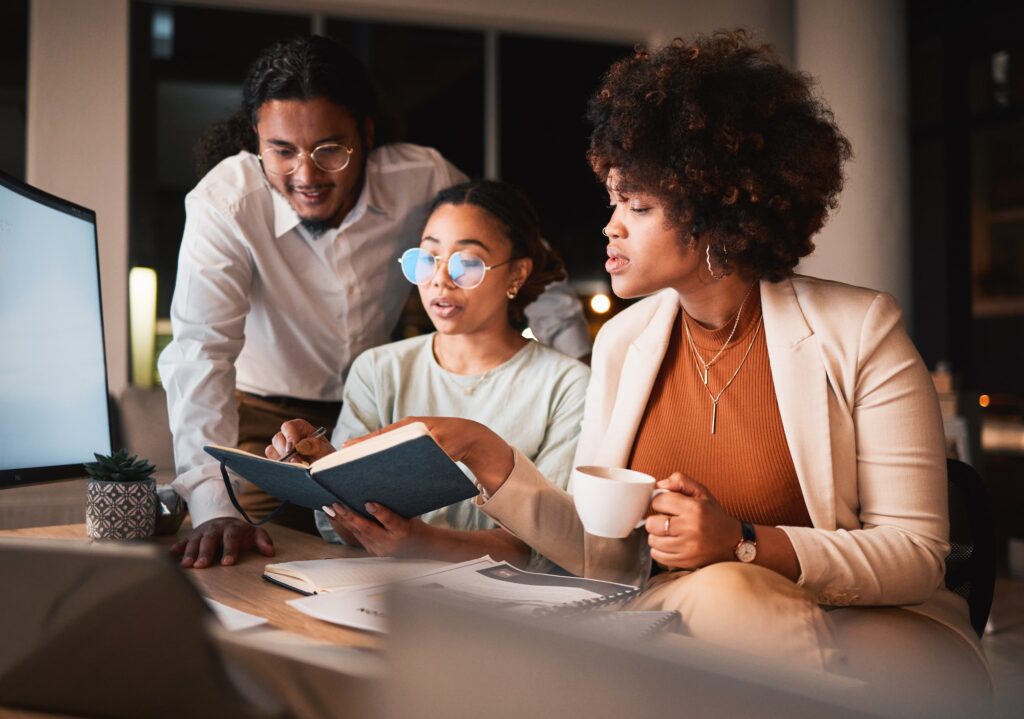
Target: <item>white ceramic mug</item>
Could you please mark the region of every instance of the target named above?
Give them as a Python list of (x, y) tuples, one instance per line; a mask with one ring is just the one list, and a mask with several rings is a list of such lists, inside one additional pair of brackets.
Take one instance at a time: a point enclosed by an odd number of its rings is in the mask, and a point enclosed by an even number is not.
[(572, 473), (571, 488), (577, 512), (586, 531), (593, 535), (608, 538), (623, 538), (643, 524), (643, 519), (652, 498), (667, 490), (655, 489), (656, 481), (651, 475), (628, 469), (600, 466), (577, 466)]

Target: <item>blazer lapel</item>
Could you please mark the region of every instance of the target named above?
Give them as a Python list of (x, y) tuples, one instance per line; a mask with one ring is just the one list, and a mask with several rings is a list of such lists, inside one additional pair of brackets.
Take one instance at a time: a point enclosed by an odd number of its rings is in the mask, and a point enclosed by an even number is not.
[(618, 388), (604, 440), (597, 451), (598, 463), (610, 466), (624, 467), (628, 461), (636, 433), (669, 343), (670, 333), (679, 307), (678, 296), (673, 290), (663, 293), (648, 325), (630, 344), (621, 370)]
[(792, 282), (787, 279), (776, 283), (760, 282), (765, 333), (774, 384), (785, 434), (813, 526), (834, 530), (836, 522), (830, 428), (827, 374), (812, 330), (803, 314)]

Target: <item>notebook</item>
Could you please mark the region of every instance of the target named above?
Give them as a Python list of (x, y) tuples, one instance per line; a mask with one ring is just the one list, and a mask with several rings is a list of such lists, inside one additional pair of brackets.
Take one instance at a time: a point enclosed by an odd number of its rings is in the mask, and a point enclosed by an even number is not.
[(447, 562), (422, 559), (402, 559), (387, 557), (370, 557), (366, 558), (340, 558), (296, 561), (266, 564), (262, 578), (297, 592), (308, 595), (323, 593), (360, 586), (372, 586), (418, 576), (435, 569), (452, 566)]
[[(243, 517), (248, 517), (237, 501), (226, 470), (232, 470), (278, 499), (314, 510), (339, 502), (365, 517), (370, 518), (363, 505), (369, 501), (377, 502), (406, 518), (417, 516), (475, 496), (480, 492), (476, 486), (436, 442), (424, 424), (415, 422), (345, 447), (310, 464), (281, 462), (233, 448), (212, 445), (204, 447), (206, 452), (221, 462), (222, 476), (233, 503)], [(270, 514), (261, 524), (274, 516)]]

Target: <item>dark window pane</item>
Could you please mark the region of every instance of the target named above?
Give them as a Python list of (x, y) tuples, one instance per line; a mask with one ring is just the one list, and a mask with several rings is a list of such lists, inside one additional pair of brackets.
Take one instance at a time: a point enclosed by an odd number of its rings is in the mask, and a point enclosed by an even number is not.
[(198, 180), (191, 151), (208, 126), (234, 112), (240, 104), (241, 84), (249, 65), (262, 48), (284, 38), (309, 32), (311, 20), (305, 16), (245, 12), (134, 2), (131, 8), (131, 155), (130, 264), (153, 267), (158, 273), (158, 316), (168, 316), (174, 284), (178, 250), (184, 225), (184, 197)]
[(369, 69), (380, 93), (383, 111), (382, 126), (378, 128), (378, 142), (403, 141), (434, 147), (469, 176), (481, 176), (483, 171), (484, 105), (484, 33), (384, 23), (329, 20), (326, 24), (327, 34), (350, 48)]
[(536, 204), (547, 237), (561, 254), (574, 282), (608, 282), (603, 268), (605, 243), (600, 231), (608, 219), (607, 195), (596, 181), (585, 159), (590, 127), (584, 118), (586, 103), (610, 64), (632, 51), (630, 46), (508, 35), (500, 39), (499, 65), (500, 83), (501, 177), (522, 188)]
[(0, 4), (0, 26), (4, 31), (4, 40), (0, 45), (0, 170), (20, 179), (25, 178), (28, 27), (28, 0), (13, 0)]

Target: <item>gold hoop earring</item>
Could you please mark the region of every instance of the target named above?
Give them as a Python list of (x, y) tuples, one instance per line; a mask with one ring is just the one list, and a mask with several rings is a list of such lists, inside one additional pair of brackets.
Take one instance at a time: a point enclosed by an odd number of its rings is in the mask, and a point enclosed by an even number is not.
[(710, 275), (713, 280), (718, 281), (722, 279), (726, 276), (726, 272), (724, 270), (716, 275), (712, 267), (710, 255), (710, 243), (706, 247), (706, 261), (707, 265)]

